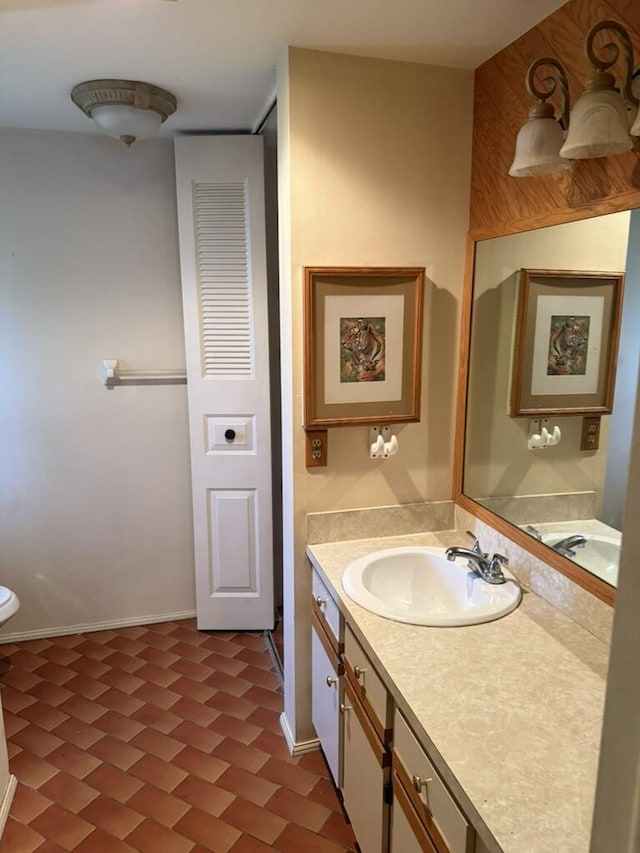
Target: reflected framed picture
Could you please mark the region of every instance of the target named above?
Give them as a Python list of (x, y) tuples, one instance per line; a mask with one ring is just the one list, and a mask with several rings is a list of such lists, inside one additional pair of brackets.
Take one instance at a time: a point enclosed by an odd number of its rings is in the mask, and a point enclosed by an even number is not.
[(609, 414), (612, 410), (614, 385), (624, 283), (624, 272), (563, 271), (522, 269), (519, 277), (511, 394), (511, 416)]
[(420, 416), (421, 355), (425, 268), (385, 268), (305, 267), (304, 272), (304, 306), (305, 314), (304, 359), (305, 386), (304, 399), (304, 424), (306, 428), (322, 428), (331, 426), (368, 425), (418, 421)]

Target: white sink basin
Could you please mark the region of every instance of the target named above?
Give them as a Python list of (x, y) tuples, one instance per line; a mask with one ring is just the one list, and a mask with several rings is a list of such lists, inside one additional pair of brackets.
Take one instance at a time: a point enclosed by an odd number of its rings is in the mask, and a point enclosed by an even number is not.
[[(572, 548), (575, 555), (572, 560), (598, 577), (615, 586), (617, 582), (621, 542), (620, 537), (603, 534), (586, 533), (587, 544), (581, 548)], [(546, 544), (552, 546), (573, 533), (554, 532), (542, 534), (542, 541)]]
[(402, 547), (374, 552), (351, 562), (342, 575), (342, 585), (348, 596), (367, 610), (392, 620), (426, 626), (462, 626), (488, 622), (506, 615), (516, 608), (521, 598), (521, 589), (510, 575), (504, 584), (491, 585), (467, 569), (466, 564), (448, 561), (444, 556), (442, 549), (423, 547)]

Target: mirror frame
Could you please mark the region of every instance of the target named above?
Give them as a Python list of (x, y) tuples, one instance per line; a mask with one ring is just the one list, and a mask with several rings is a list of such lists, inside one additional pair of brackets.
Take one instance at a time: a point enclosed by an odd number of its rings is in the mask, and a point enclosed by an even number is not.
[(541, 229), (553, 225), (582, 220), (605, 214), (623, 211), (640, 207), (640, 191), (634, 191), (588, 205), (567, 215), (560, 211), (522, 220), (509, 226), (468, 231), (468, 236), (461, 316), (455, 439), (454, 446), (454, 503), (514, 542), (520, 547), (556, 570), (599, 599), (611, 606), (615, 605), (616, 589), (570, 560), (534, 538), (518, 527), (463, 493), (465, 437), (471, 326), (476, 244), (481, 241), (507, 235)]

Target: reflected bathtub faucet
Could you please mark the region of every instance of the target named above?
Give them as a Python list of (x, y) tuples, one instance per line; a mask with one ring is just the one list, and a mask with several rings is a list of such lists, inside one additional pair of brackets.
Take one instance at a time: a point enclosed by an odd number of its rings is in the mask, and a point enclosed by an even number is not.
[(563, 539), (551, 546), (554, 550), (563, 555), (572, 558), (576, 556), (574, 548), (584, 548), (587, 543), (586, 537), (580, 534), (576, 534)]

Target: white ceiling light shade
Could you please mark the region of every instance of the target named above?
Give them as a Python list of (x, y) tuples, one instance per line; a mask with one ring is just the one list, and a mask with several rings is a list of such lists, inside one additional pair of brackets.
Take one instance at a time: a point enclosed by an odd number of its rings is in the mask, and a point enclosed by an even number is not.
[[(569, 162), (560, 156), (560, 150), (564, 142), (566, 125), (568, 116), (568, 86), (566, 76), (562, 67), (555, 59), (545, 57), (533, 63), (528, 70), (526, 84), (529, 94), (536, 99), (536, 103), (529, 112), (528, 120), (518, 133), (515, 156), (508, 174), (513, 177), (525, 177), (550, 174), (564, 171), (570, 167)], [(546, 88), (542, 89), (536, 85), (535, 76), (538, 69), (547, 66), (551, 67), (556, 73), (560, 85), (562, 101), (562, 116), (556, 121), (554, 108), (547, 100), (557, 89), (556, 79), (548, 74), (542, 80)]]
[[(561, 156), (572, 159), (587, 159), (615, 155), (630, 150), (633, 146), (630, 134), (627, 115), (627, 104), (638, 107), (638, 102), (630, 89), (633, 71), (633, 49), (627, 31), (615, 21), (604, 21), (595, 25), (588, 34), (585, 44), (585, 53), (594, 70), (587, 82), (585, 90), (579, 98), (571, 112), (569, 129), (566, 142), (561, 151)], [(607, 59), (599, 59), (594, 50), (594, 38), (599, 32), (604, 30), (614, 33), (620, 42), (625, 60), (625, 75), (620, 92), (616, 88), (615, 77), (608, 70), (618, 59), (620, 51), (616, 42), (609, 42), (600, 49)]]
[(176, 99), (171, 93), (154, 85), (137, 81), (113, 79), (102, 79), (83, 82), (75, 86), (71, 93), (71, 99), (86, 115), (93, 119), (97, 127), (106, 134), (121, 139), (128, 147), (137, 140), (146, 138), (155, 134), (162, 124), (176, 109)]
[[(568, 166), (573, 159), (588, 159), (609, 156), (631, 150), (634, 146), (634, 136), (640, 136), (640, 113), (638, 109), (638, 98), (632, 90), (633, 68), (633, 48), (627, 32), (618, 22), (607, 20), (597, 24), (589, 31), (585, 43), (585, 53), (593, 69), (584, 91), (568, 116), (568, 89), (566, 76), (562, 67), (556, 60), (546, 57), (533, 63), (527, 74), (527, 90), (538, 102), (529, 113), (529, 119), (518, 135), (515, 159), (508, 173), (515, 177), (548, 174), (563, 170), (562, 161)], [(557, 72), (562, 94), (562, 117), (556, 121), (553, 109), (546, 101), (557, 89), (553, 77), (544, 77), (545, 90), (535, 86), (534, 72), (543, 65), (551, 65)], [(616, 89), (616, 79), (609, 70), (618, 60), (621, 50), (615, 42), (610, 41), (599, 48), (603, 58), (596, 56), (593, 39), (602, 31), (613, 33), (620, 42), (625, 61), (625, 73), (620, 87)], [(557, 151), (554, 146), (559, 143)]]

